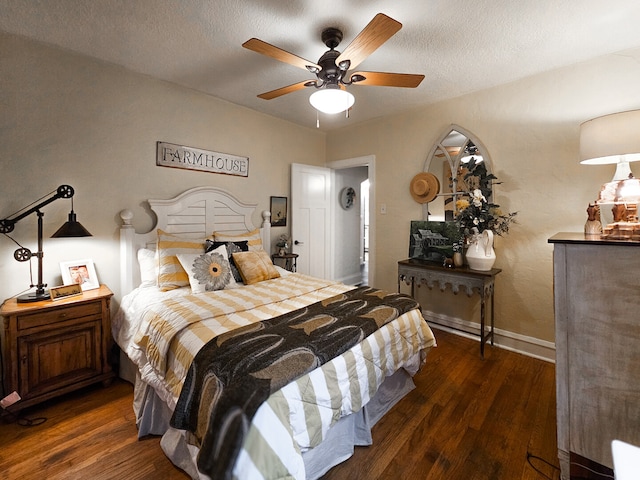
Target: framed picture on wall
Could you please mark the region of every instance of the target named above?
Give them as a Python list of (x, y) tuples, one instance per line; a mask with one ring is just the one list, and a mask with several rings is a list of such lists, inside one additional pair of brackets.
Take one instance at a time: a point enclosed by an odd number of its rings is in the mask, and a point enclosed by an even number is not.
[(345, 187), (340, 194), (340, 204), (343, 209), (347, 210), (353, 207), (355, 203), (356, 195), (354, 188), (350, 187)]
[(60, 262), (61, 273), (64, 285), (76, 284), (80, 285), (82, 291), (100, 288), (100, 286), (93, 262), (92, 260), (87, 259), (72, 261)]
[(270, 208), (271, 214), (271, 225), (277, 227), (285, 227), (287, 224), (287, 197), (270, 196), (271, 202)]

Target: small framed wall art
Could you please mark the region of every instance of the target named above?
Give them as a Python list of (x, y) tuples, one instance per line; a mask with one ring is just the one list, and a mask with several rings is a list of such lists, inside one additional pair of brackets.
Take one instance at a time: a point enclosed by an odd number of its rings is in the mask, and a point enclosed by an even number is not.
[(355, 190), (351, 187), (346, 187), (341, 191), (339, 200), (342, 208), (347, 210), (353, 207), (355, 202), (356, 194)]
[(277, 227), (285, 227), (287, 224), (287, 197), (272, 196), (270, 197), (271, 203), (270, 207), (271, 215), (271, 225)]
[(62, 278), (65, 285), (74, 284), (78, 284), (83, 291), (100, 288), (93, 261), (88, 259), (74, 261), (60, 262), (60, 266)]

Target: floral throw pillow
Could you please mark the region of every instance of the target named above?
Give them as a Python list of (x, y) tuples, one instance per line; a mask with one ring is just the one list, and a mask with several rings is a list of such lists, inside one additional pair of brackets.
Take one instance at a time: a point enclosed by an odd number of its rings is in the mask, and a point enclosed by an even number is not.
[(233, 242), (229, 241), (225, 242), (220, 242), (206, 239), (205, 250), (207, 252), (214, 250), (222, 245), (226, 247), (227, 252), (232, 274), (236, 282), (242, 282), (243, 280), (232, 257), (233, 253), (249, 250), (248, 241), (239, 241)]
[(235, 287), (236, 283), (233, 277), (227, 255), (225, 246), (224, 245), (210, 252), (198, 254), (178, 254), (177, 256), (182, 266), (188, 275), (192, 293), (201, 293)]

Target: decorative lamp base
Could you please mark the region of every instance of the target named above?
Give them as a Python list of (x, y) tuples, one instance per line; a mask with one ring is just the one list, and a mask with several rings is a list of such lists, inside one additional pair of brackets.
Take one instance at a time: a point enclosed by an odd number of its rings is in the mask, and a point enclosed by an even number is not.
[(17, 297), (17, 303), (28, 303), (42, 301), (50, 299), (50, 294), (47, 292), (41, 293), (35, 292), (31, 292)]

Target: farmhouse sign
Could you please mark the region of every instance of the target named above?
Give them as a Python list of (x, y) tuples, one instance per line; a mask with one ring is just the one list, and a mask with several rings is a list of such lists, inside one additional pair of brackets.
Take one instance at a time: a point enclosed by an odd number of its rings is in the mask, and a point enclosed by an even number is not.
[(248, 177), (249, 158), (228, 154), (210, 151), (163, 142), (157, 142), (157, 152), (156, 165), (162, 166), (202, 171), (239, 176)]

